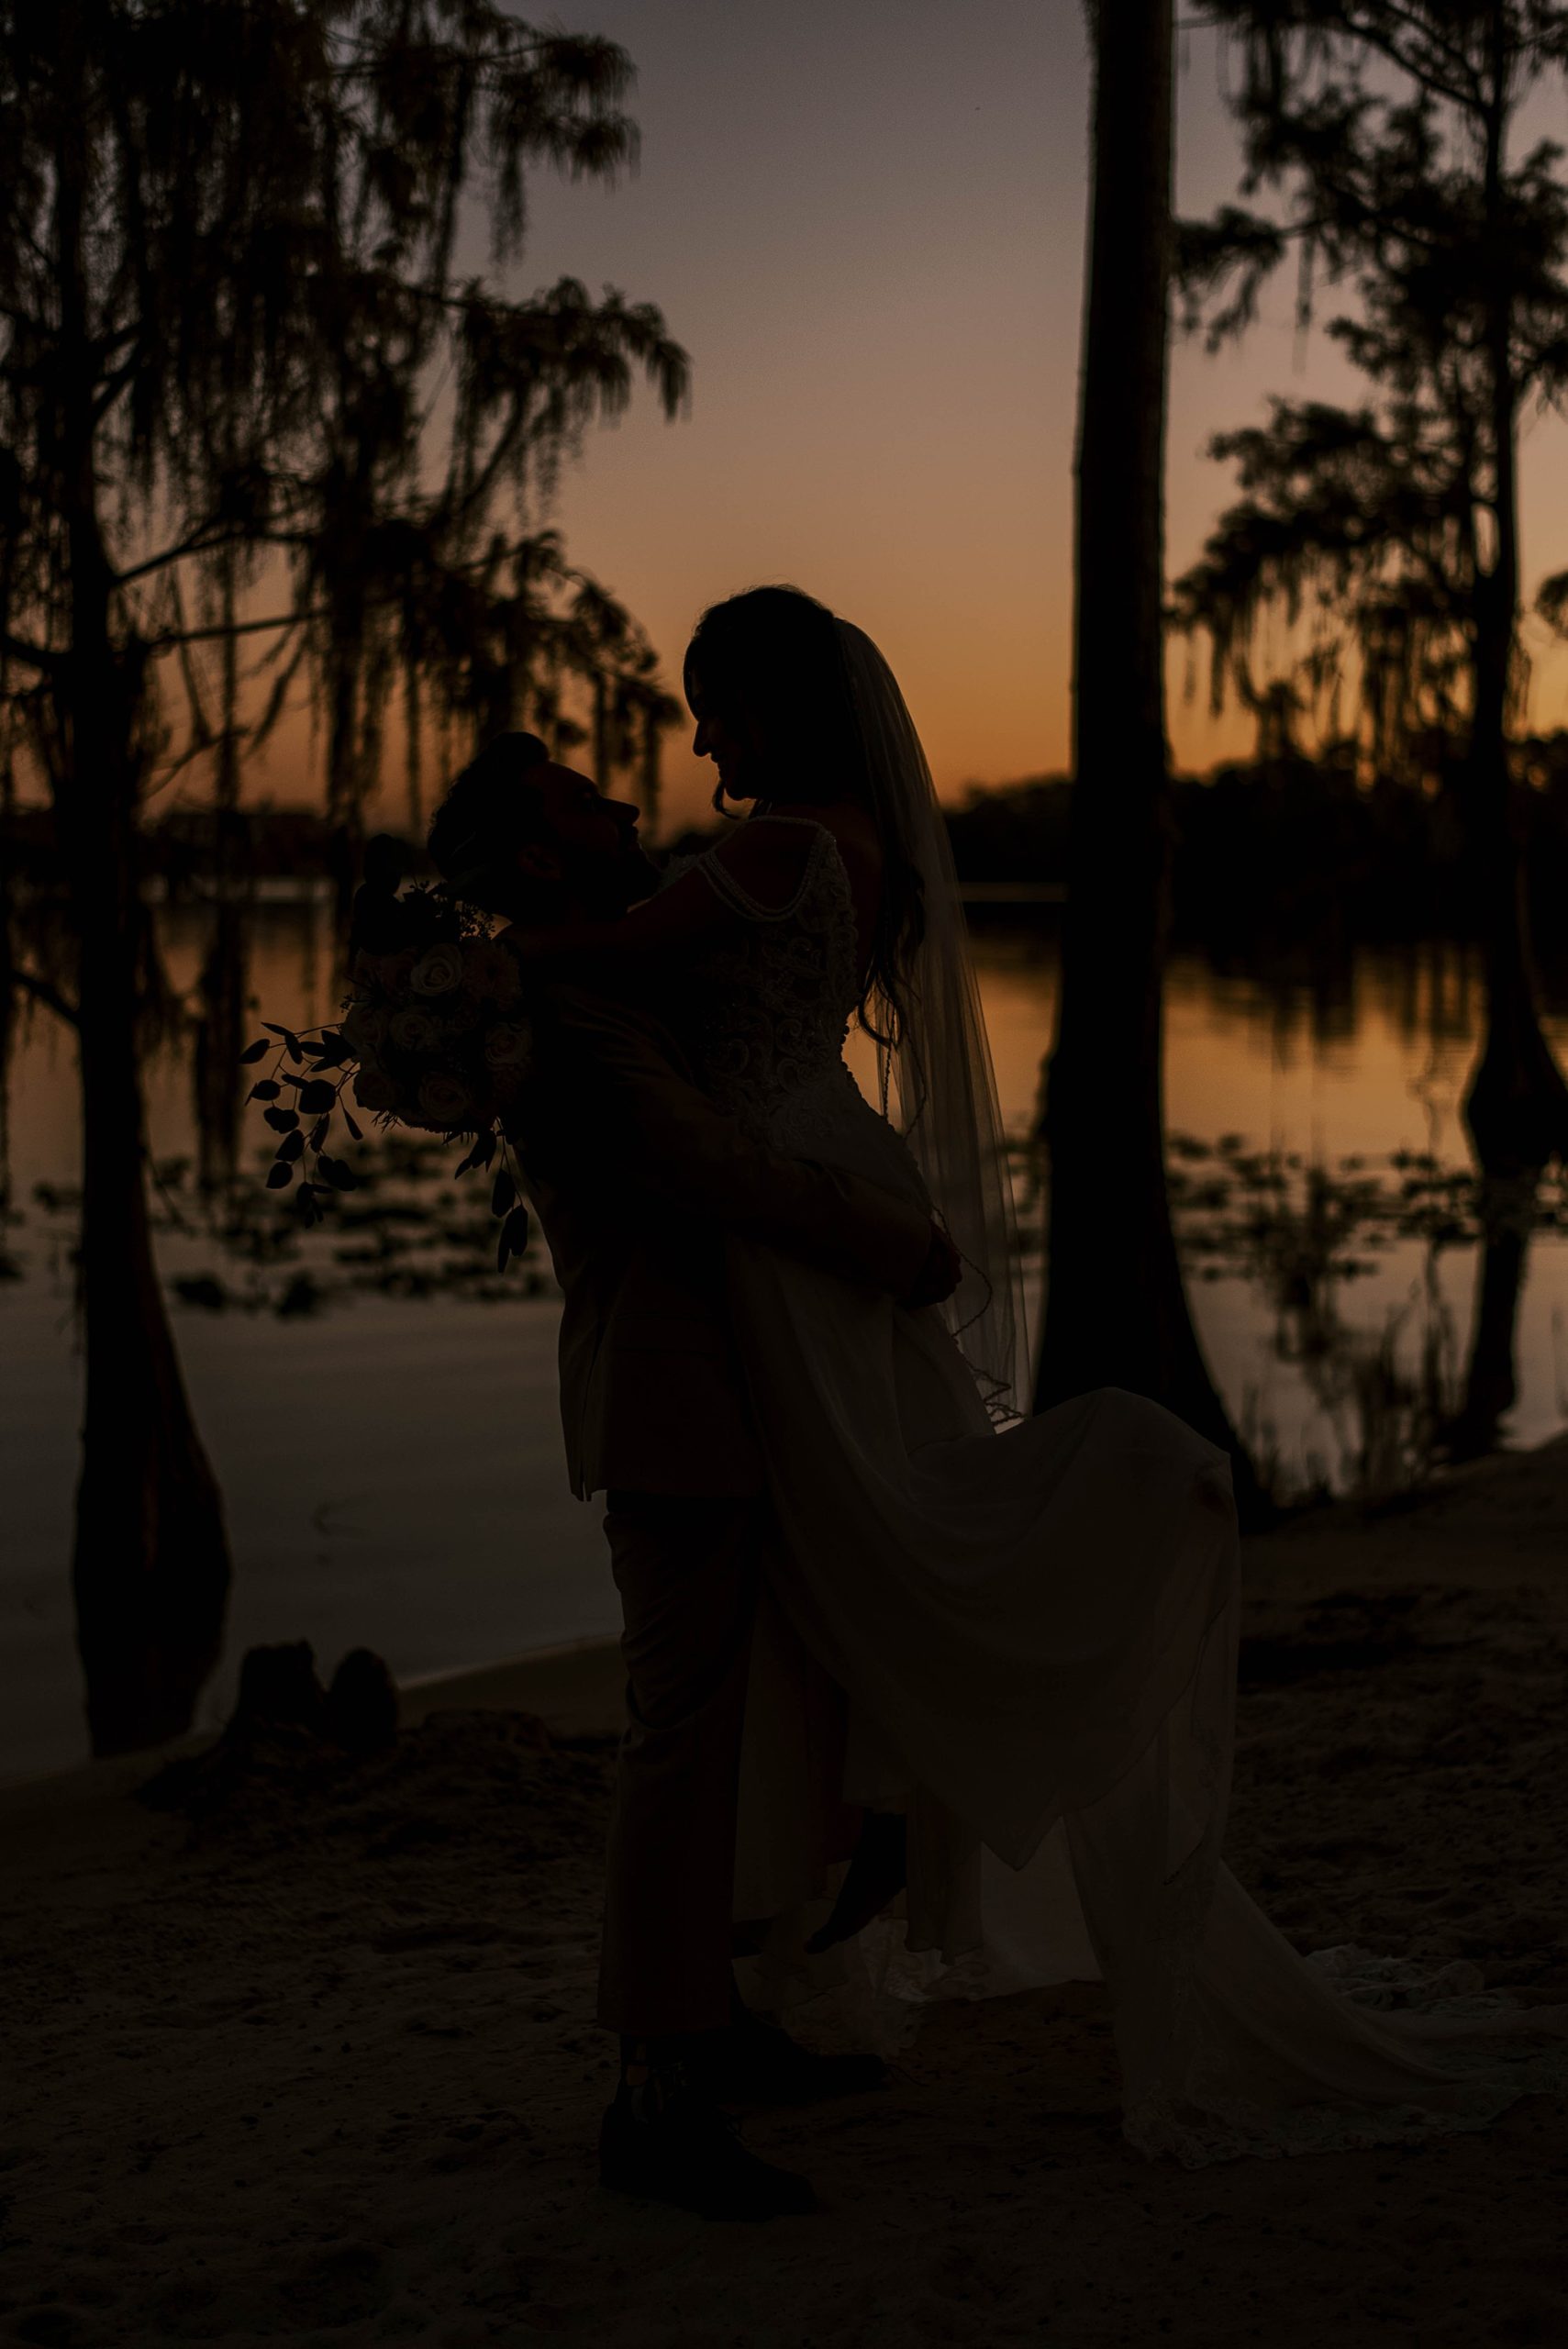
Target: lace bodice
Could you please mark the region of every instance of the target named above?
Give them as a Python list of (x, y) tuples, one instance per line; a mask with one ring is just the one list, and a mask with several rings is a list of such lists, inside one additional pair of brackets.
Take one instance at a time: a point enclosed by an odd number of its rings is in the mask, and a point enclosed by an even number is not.
[(703, 1089), (757, 1139), (782, 1152), (840, 1165), (929, 1208), (925, 1184), (907, 1148), (888, 1120), (865, 1100), (842, 1054), (859, 997), (857, 928), (852, 889), (836, 840), (828, 829), (805, 818), (771, 817), (768, 821), (796, 823), (812, 835), (798, 885), (786, 903), (771, 907), (751, 896), (714, 851), (671, 861), (664, 883), (696, 869), (724, 903), (744, 917), (745, 927), (734, 942), (702, 956), (690, 972), (697, 1008), (682, 1029)]
[(738, 942), (704, 955), (694, 970), (703, 1004), (691, 1037), (700, 1080), (712, 1097), (755, 1133), (774, 1130), (795, 1096), (825, 1083), (854, 1089), (842, 1052), (858, 995), (855, 908), (848, 875), (831, 831), (805, 818), (770, 818), (799, 825), (812, 833), (798, 886), (785, 904), (771, 907), (749, 895), (714, 850), (677, 862), (680, 872), (697, 870), (724, 903), (746, 918)]

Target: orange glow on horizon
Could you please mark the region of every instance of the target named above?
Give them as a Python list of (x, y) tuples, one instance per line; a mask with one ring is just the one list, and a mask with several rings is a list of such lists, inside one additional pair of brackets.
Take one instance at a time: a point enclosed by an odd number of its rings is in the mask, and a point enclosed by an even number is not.
[[(1067, 769), (1071, 715), (1073, 467), (1087, 170), (1088, 72), (1081, 9), (975, 0), (955, 41), (951, 9), (909, 0), (893, 43), (880, 12), (807, 3), (794, 12), (673, 11), (650, 0), (592, 0), (583, 18), (632, 53), (643, 161), (638, 176), (610, 193), (539, 180), (520, 284), (539, 286), (564, 273), (657, 303), (694, 361), (691, 416), (665, 425), (640, 389), (619, 424), (587, 433), (547, 516), (563, 533), (567, 553), (626, 602), (650, 632), (673, 690), (690, 627), (706, 604), (748, 584), (787, 580), (818, 596), (876, 638), (902, 682), (943, 796)], [(1270, 394), (1356, 401), (1365, 389), (1320, 328), (1304, 341), (1283, 283), (1241, 342), (1213, 357), (1177, 337), (1173, 345), (1167, 470), (1167, 558), (1172, 575), (1194, 559), (1232, 487), (1205, 451), (1216, 430), (1261, 418)], [(1239, 169), (1221, 52), (1212, 33), (1184, 31), (1178, 90), (1178, 210), (1195, 216), (1237, 197)], [(1568, 562), (1568, 466), (1561, 421), (1544, 417), (1523, 449), (1526, 588)], [(1201, 660), (1196, 694), (1186, 694), (1187, 651), (1174, 646), (1169, 669), (1168, 721), (1177, 769), (1201, 773), (1251, 751), (1254, 728), (1242, 713), (1210, 717)], [(298, 803), (321, 793), (306, 714), (293, 714), (246, 782), (247, 796)], [(1532, 723), (1548, 729), (1568, 720), (1568, 659), (1529, 622)], [(666, 745), (664, 824), (675, 829), (704, 815), (712, 783), (676, 730)], [(392, 711), (374, 820), (400, 824), (406, 804), (400, 726)], [(441, 785), (433, 759), (423, 787), (427, 813)]]

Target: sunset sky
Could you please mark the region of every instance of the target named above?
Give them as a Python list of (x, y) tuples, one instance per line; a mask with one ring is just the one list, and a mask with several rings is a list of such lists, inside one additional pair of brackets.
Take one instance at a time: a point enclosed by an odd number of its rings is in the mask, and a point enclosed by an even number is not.
[[(819, 596), (877, 638), (903, 682), (944, 795), (1064, 767), (1068, 746), (1072, 467), (1087, 178), (1088, 68), (1081, 0), (793, 0), (787, 10), (746, 0), (710, 9), (685, 0), (584, 0), (563, 21), (620, 41), (635, 60), (642, 168), (615, 190), (537, 180), (533, 229), (515, 282), (525, 291), (568, 273), (658, 303), (694, 362), (691, 414), (667, 425), (648, 395), (617, 429), (592, 433), (554, 510), (571, 556), (622, 596), (648, 627), (673, 686), (689, 627), (706, 602), (747, 584), (787, 579)], [(1227, 494), (1227, 474), (1201, 453), (1212, 430), (1261, 416), (1266, 393), (1353, 395), (1354, 382), (1319, 332), (1299, 348), (1284, 284), (1242, 345), (1211, 359), (1194, 342), (1175, 345), (1169, 440), (1168, 557), (1173, 573), (1191, 559)], [(1179, 91), (1179, 204), (1196, 212), (1236, 194), (1236, 149), (1221, 97), (1225, 62), (1209, 35), (1183, 36)], [(1526, 440), (1527, 578), (1568, 562), (1568, 474), (1555, 422)], [(1184, 700), (1179, 659), (1173, 666), (1172, 733), (1179, 763), (1201, 770), (1251, 738), (1235, 719), (1216, 728), (1202, 698)], [(671, 818), (698, 812), (708, 787), (680, 737), (667, 760)], [(1568, 663), (1548, 660), (1539, 672), (1536, 717), (1550, 725), (1568, 719)], [(280, 797), (300, 796), (274, 757), (265, 782)], [(389, 777), (386, 813), (395, 817), (400, 784)]]

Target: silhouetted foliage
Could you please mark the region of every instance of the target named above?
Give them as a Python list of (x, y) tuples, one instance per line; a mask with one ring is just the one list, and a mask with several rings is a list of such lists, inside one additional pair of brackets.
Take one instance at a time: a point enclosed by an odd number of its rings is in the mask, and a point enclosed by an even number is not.
[[(1319, 281), (1354, 296), (1327, 329), (1372, 387), (1364, 406), (1275, 399), (1267, 424), (1219, 436), (1212, 453), (1237, 465), (1241, 493), (1173, 594), (1177, 622), (1209, 640), (1213, 699), (1352, 731), (1373, 766), (1432, 773), (1458, 792), (1487, 985), (1487, 1028), (1464, 1109), (1482, 1164), (1504, 1182), (1568, 1150), (1568, 1089), (1544, 1042), (1537, 1012), (1522, 875), (1520, 793), (1510, 747), (1529, 673), (1519, 638), (1518, 432), (1525, 413), (1568, 392), (1568, 193), (1560, 145), (1545, 139), (1515, 154), (1522, 112), (1568, 76), (1568, 7), (1528, 0), (1217, 0), (1207, 13), (1234, 34), (1242, 62), (1231, 99), (1247, 153), (1243, 195), (1283, 192), (1282, 218), (1232, 206), (1183, 238), (1190, 324), (1207, 321), (1211, 344), (1247, 326), (1262, 283), (1293, 250), (1299, 255), (1298, 311), (1309, 317)], [(1291, 623), (1289, 650), (1272, 658), (1257, 634), (1265, 613)], [(1563, 582), (1549, 581), (1541, 608), (1556, 615)]]
[[(684, 389), (684, 362), (655, 310), (566, 282), (530, 301), (508, 299), (459, 256), (464, 205), (488, 221), (494, 262), (517, 250), (531, 165), (606, 178), (633, 154), (626, 56), (607, 41), (538, 32), (486, 0), (249, 0), (245, 6), (75, 0), (44, 10), (11, 4), (0, 23), (0, 758), (47, 785), (78, 946), (70, 982), (21, 964), (11, 985), (75, 1023), (80, 1036), (84, 1145), (79, 1286), (88, 1372), (74, 1569), (91, 1731), (103, 1751), (182, 1730), (220, 1641), (228, 1568), (222, 1501), (193, 1423), (155, 1274), (145, 1197), (140, 1052), (161, 1024), (183, 1015), (159, 971), (141, 892), (148, 800), (202, 761), (215, 780), (215, 866), (228, 895), (243, 858), (239, 764), (276, 722), (296, 677), (322, 696), (340, 886), (351, 880), (359, 820), (399, 668), (410, 716), (410, 790), (428, 725), (490, 723), (502, 699), (528, 692), (564, 736), (571, 676), (597, 694), (602, 750), (649, 769), (665, 707), (635, 623), (528, 519), (555, 465), (595, 417), (618, 413), (639, 370), (673, 413)], [(232, 1061), (245, 963), (238, 912), (223, 913), (202, 988), (204, 1112)]]
[[(1241, 952), (1261, 968), (1275, 959), (1347, 952), (1353, 946), (1440, 939), (1468, 945), (1477, 941), (1477, 918), (1459, 789), (1451, 778), (1430, 789), (1390, 774), (1358, 783), (1353, 748), (1340, 755), (1226, 763), (1207, 776), (1173, 776), (1169, 796), (1173, 827), (1172, 943), (1228, 957)], [(1061, 885), (1067, 876), (1071, 785), (1066, 778), (1040, 778), (975, 794), (948, 818), (956, 866), (964, 884)], [(1568, 733), (1529, 738), (1514, 749), (1521, 786), (1518, 808), (1527, 887), (1545, 972), (1558, 996), (1568, 974), (1560, 910), (1568, 898)], [(1018, 907), (1003, 906), (995, 918), (1016, 924)]]

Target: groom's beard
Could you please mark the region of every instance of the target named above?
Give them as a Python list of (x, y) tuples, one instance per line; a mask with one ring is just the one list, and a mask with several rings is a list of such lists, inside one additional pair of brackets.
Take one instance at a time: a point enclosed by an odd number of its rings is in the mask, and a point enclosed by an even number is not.
[(659, 874), (639, 850), (628, 858), (585, 861), (569, 868), (559, 882), (533, 884), (522, 896), (515, 896), (504, 909), (507, 918), (525, 928), (548, 928), (573, 924), (614, 921), (653, 893), (658, 885)]
[(619, 916), (655, 894), (661, 874), (640, 847), (636, 847), (622, 860), (614, 882), (615, 913)]
[[(608, 921), (617, 919), (655, 892), (660, 874), (639, 846), (621, 856), (584, 862), (565, 877), (562, 895), (571, 910), (564, 918)], [(562, 918), (552, 913), (550, 919)]]

